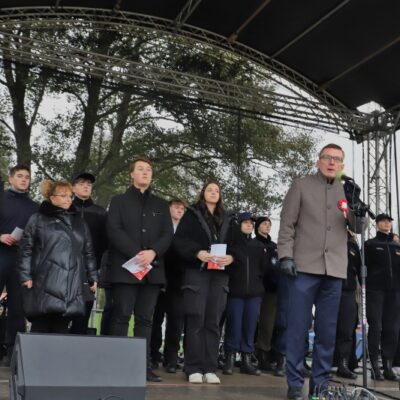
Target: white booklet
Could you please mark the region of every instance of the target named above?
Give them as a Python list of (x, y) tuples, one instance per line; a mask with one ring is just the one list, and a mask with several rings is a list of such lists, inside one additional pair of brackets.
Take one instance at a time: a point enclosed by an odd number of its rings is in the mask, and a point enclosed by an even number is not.
[[(225, 244), (212, 244), (211, 247), (210, 251), (210, 255), (213, 256), (217, 257), (226, 255), (227, 245)], [(207, 265), (207, 269), (214, 269), (223, 270), (226, 268), (223, 266), (218, 264), (213, 261), (209, 261)]]
[(153, 268), (151, 264), (150, 264), (145, 267), (141, 266), (138, 262), (137, 260), (137, 256), (134, 256), (134, 257), (125, 262), (122, 266), (124, 268), (134, 275), (138, 280), (142, 280), (147, 273)]
[(18, 227), (15, 227), (13, 231), (11, 232), (11, 236), (18, 241), (20, 241), (22, 237), (24, 230)]

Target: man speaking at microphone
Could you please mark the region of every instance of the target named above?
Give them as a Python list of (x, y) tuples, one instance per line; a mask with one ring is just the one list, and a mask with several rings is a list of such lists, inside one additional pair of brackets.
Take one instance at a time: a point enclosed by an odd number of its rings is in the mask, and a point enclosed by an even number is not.
[(316, 165), (318, 170), (316, 174), (296, 180), (285, 197), (281, 213), (281, 221), (278, 242), (278, 249), (281, 271), (290, 277), (288, 282), (287, 340), (286, 344), (288, 399), (303, 400), (302, 388), (304, 383), (303, 370), (303, 362), (305, 354), (305, 345), (311, 321), (312, 306), (316, 308), (314, 326), (315, 334), (312, 368), (309, 390), (310, 394), (317, 394), (326, 388), (332, 364), (335, 342), (337, 317), (340, 301), (342, 281), (347, 276), (347, 225), (353, 232), (359, 232), (361, 225), (350, 209), (346, 214), (337, 206), (345, 197), (343, 186), (336, 178), (344, 168), (344, 152), (341, 147), (335, 144), (329, 144), (321, 149)]

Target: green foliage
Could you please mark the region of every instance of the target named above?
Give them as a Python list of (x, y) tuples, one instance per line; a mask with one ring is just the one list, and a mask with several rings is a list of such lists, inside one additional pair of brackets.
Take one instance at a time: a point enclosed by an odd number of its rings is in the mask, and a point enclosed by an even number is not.
[[(315, 143), (308, 133), (287, 131), (259, 119), (252, 119), (237, 113), (227, 113), (212, 109), (199, 102), (185, 102), (180, 98), (161, 93), (142, 95), (139, 88), (110, 85), (109, 73), (106, 68), (102, 76), (86, 74), (79, 67), (73, 76), (59, 71), (49, 71), (39, 66), (25, 66), (7, 61), (3, 63), (2, 76), (13, 72), (26, 96), (23, 102), (14, 102), (16, 87), (10, 78), (1, 81), (5, 89), (0, 94), (5, 100), (5, 105), (0, 114), (8, 128), (0, 132), (0, 147), (15, 153), (28, 155), (36, 170), (35, 182), (43, 178), (67, 179), (75, 172), (87, 170), (96, 174), (95, 198), (100, 204), (107, 205), (112, 195), (125, 190), (129, 184), (128, 167), (131, 160), (140, 155), (145, 155), (154, 161), (154, 191), (167, 198), (178, 196), (190, 202), (195, 201), (201, 186), (210, 179), (221, 181), (226, 204), (230, 209), (269, 212), (280, 203), (283, 192), (293, 178), (308, 173), (312, 166), (310, 162)], [(201, 44), (193, 44), (185, 39), (155, 32), (132, 30), (132, 35), (123, 36), (115, 31), (99, 31), (77, 25), (73, 28), (51, 32), (41, 31), (28, 33), (46, 40), (46, 35), (53, 35), (52, 40), (80, 49), (111, 57), (116, 56), (150, 66), (155, 65), (215, 80), (274, 90), (273, 86), (258, 67), (232, 54)], [(40, 106), (43, 96), (64, 100), (66, 109), (59, 109), (56, 116), (48, 115)], [(27, 128), (25, 136), (14, 126), (18, 121)], [(41, 133), (31, 138), (31, 132), (33, 125)], [(93, 66), (97, 60), (93, 58), (86, 61)], [(192, 93), (197, 90), (194, 85), (189, 88)], [(187, 88), (182, 90), (182, 98), (186, 95)], [(19, 120), (10, 117), (18, 114)], [(113, 67), (111, 59), (109, 68)]]

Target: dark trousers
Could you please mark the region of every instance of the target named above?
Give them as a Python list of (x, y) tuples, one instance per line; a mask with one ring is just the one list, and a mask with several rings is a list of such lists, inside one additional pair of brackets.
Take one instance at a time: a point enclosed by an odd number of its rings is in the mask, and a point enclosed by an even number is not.
[(147, 284), (113, 284), (112, 290), (113, 296), (113, 310), (112, 314), (110, 334), (116, 336), (127, 336), (129, 323), (132, 314), (133, 312), (135, 318), (134, 333), (134, 337), (146, 338), (147, 352), (147, 362), (150, 367), (150, 344), (153, 315), (160, 287), (159, 285)]
[(162, 357), (160, 350), (162, 343), (163, 338), (162, 331), (162, 325), (164, 321), (166, 310), (166, 297), (164, 291), (160, 291), (158, 297), (154, 312), (153, 319), (151, 336), (150, 347), (151, 360), (154, 362), (158, 362), (161, 361)]
[(304, 355), (304, 344), (307, 339), (308, 332), (311, 322), (311, 315), (313, 304), (316, 311), (314, 324), (315, 338), (313, 351), (312, 374), (310, 381), (310, 388), (326, 383), (329, 377), (333, 359), (336, 335), (336, 326), (341, 294), (342, 280), (324, 275), (317, 275), (302, 273), (298, 273), (297, 277), (288, 279), (287, 337), (286, 344), (287, 374), (287, 382), (289, 387), (302, 387), (304, 383), (303, 369)]
[(285, 355), (286, 353), (287, 324), (287, 319), (289, 296), (288, 298), (289, 288), (288, 290), (289, 280), (292, 278), (282, 275), (279, 280), (278, 286), (277, 301), (277, 308), (275, 326), (275, 336), (273, 344), (273, 348), (280, 354)]
[(25, 332), (26, 329), (22, 298), (22, 290), (16, 270), (17, 256), (17, 252), (15, 251), (0, 250), (0, 292), (6, 287), (7, 293), (7, 318), (5, 339), (9, 354), (11, 354), (14, 344), (17, 332)]
[(220, 335), (220, 323), (223, 312), (225, 308), (228, 289), (228, 276), (226, 273), (217, 271), (204, 271), (192, 270), (186, 269), (185, 282), (183, 287), (184, 293), (185, 329), (185, 373), (188, 375), (195, 373), (214, 373), (217, 369), (217, 365)]
[(272, 341), (275, 325), (277, 310), (277, 292), (267, 291), (263, 293), (259, 317), (257, 335), (257, 339), (256, 348), (268, 352), (272, 349)]
[(164, 358), (166, 363), (172, 365), (176, 365), (178, 361), (178, 354), (180, 347), (180, 340), (182, 335), (184, 324), (184, 303), (183, 292), (180, 290), (167, 290), (165, 294), (166, 304), (166, 326), (165, 335)]
[(252, 353), (254, 350), (254, 336), (260, 311), (261, 300), (262, 300), (261, 296), (256, 296), (258, 297), (244, 298), (228, 297), (226, 312), (225, 341), (224, 346), (226, 352), (235, 352)]
[(105, 303), (102, 315), (100, 333), (102, 335), (110, 335), (111, 325), (111, 320), (113, 305), (112, 289), (108, 287), (104, 289)]
[(358, 318), (358, 309), (357, 307), (355, 291), (342, 291), (339, 310), (337, 326), (335, 352), (338, 360), (343, 359), (352, 360), (355, 356), (351, 354), (354, 349), (354, 335)]
[(367, 290), (366, 295), (367, 318), (369, 324), (368, 337), (368, 346), (371, 359), (377, 359), (379, 356), (379, 347), (381, 347), (382, 357), (393, 360), (395, 356), (399, 334), (400, 324), (400, 292), (396, 291), (389, 291)]
[(91, 313), (93, 307), (94, 301), (89, 301), (85, 302), (85, 314), (82, 316), (78, 316), (73, 318), (72, 320), (72, 324), (70, 328), (70, 332), (71, 334), (75, 334), (86, 335), (88, 331), (88, 324)]
[(64, 334), (68, 333), (68, 328), (71, 318), (67, 318), (57, 314), (53, 315), (49, 314), (50, 315), (45, 315), (38, 317), (32, 318), (31, 333), (55, 333)]

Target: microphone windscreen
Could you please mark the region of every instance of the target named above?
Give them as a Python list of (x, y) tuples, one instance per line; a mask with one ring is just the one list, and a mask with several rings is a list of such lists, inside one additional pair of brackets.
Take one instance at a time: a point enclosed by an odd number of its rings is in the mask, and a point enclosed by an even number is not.
[(340, 181), (344, 179), (346, 176), (346, 174), (342, 171), (338, 171), (336, 174), (336, 180)]

